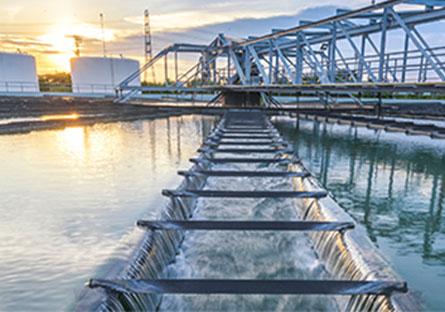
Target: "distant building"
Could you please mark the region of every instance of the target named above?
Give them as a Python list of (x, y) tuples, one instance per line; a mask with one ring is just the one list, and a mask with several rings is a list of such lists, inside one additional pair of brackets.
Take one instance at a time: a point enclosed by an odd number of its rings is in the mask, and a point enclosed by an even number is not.
[(36, 68), (35, 58), (33, 56), (17, 53), (10, 53), (0, 52), (0, 92), (39, 92), (39, 86)]
[[(116, 86), (126, 78), (135, 72), (139, 69), (139, 62), (135, 60), (120, 58), (88, 57), (71, 58), (71, 70), (72, 88), (74, 93), (97, 93), (114, 94)], [(131, 82), (130, 86), (141, 86), (140, 77)]]

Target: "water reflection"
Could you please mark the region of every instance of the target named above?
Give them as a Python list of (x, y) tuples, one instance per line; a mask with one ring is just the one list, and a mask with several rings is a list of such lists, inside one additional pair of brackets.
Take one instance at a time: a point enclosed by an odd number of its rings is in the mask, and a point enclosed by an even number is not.
[(294, 120), (278, 121), (279, 126), (294, 146), (306, 165), (335, 196), (337, 200), (355, 219), (364, 224), (370, 237), (391, 261), (396, 269), (409, 283), (412, 288), (421, 292), (427, 308), (439, 310), (445, 306), (445, 299), (440, 292), (445, 286), (445, 233), (443, 212), (445, 192), (445, 142), (422, 137), (411, 137), (401, 134), (388, 133), (360, 128), (315, 122), (301, 121), (297, 130)]
[(57, 133), (57, 141), (59, 145), (60, 149), (65, 151), (71, 155), (77, 158), (83, 159), (87, 150), (88, 153), (89, 145), (89, 135), (86, 131), (84, 127), (73, 127), (71, 128), (67, 128)]
[(188, 159), (194, 155), (213, 123), (213, 118), (187, 116), (145, 121), (103, 124), (0, 137), (0, 221), (0, 299), (2, 311), (53, 311), (66, 309), (86, 279), (114, 264), (112, 260), (131, 248), (135, 220), (142, 218), (157, 218), (165, 201), (160, 192), (162, 188), (174, 188), (182, 181), (175, 171), (190, 167)]

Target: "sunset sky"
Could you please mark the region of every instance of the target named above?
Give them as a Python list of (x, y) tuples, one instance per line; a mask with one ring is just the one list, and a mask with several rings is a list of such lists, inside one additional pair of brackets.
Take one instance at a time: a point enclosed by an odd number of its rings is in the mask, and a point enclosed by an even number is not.
[(356, 8), (370, 4), (371, 1), (353, 0), (346, 2), (342, 0), (321, 0), (317, 1), (291, 0), (274, 1), (266, 0), (229, 0), (221, 1), (195, 0), (153, 0), (149, 1), (135, 0), (120, 1), (114, 0), (17, 0), (13, 1), (0, 1), (0, 51), (14, 52), (18, 50), (36, 56), (38, 73), (69, 71), (69, 59), (74, 56), (74, 34), (82, 37), (81, 55), (97, 56), (102, 54), (101, 34), (99, 14), (103, 13), (105, 17), (105, 33), (108, 56), (124, 56), (143, 60), (143, 12), (146, 8), (150, 9), (154, 48), (155, 52), (174, 42), (208, 43), (220, 32), (233, 37), (240, 38), (250, 35), (259, 35), (269, 32), (273, 28), (283, 28), (295, 26), (300, 19), (317, 19), (335, 14), (335, 9), (339, 7)]
[[(145, 8), (150, 9), (154, 46), (156, 51), (171, 43), (181, 41), (207, 43), (220, 31), (235, 36), (246, 36), (250, 34), (262, 34), (281, 21), (285, 21), (282, 27), (290, 27), (298, 22), (296, 18), (291, 18), (312, 7), (331, 6), (323, 15), (332, 15), (335, 5), (344, 6), (344, 0), (324, 0), (313, 2), (298, 0), (273, 1), (267, 0), (246, 1), (242, 0), (210, 1), (202, 0), (153, 0), (149, 1), (133, 0), (124, 1), (108, 0), (17, 0), (0, 2), (0, 51), (14, 52), (18, 50), (36, 56), (39, 73), (69, 70), (69, 60), (74, 54), (74, 42), (73, 35), (83, 36), (81, 55), (101, 55), (101, 34), (99, 19), (99, 13), (105, 13), (105, 33), (108, 53), (117, 56), (121, 54), (127, 57), (142, 59), (143, 52), (142, 17)], [(368, 3), (370, 1), (353, 0), (348, 6), (357, 7)], [(256, 22), (270, 19), (270, 23), (258, 27)], [(238, 21), (251, 21), (241, 25)]]

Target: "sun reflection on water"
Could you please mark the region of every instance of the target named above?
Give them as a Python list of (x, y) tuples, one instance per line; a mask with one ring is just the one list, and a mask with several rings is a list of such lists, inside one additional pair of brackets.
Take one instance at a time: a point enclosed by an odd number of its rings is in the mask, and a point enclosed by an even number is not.
[(73, 294), (83, 289), (83, 282), (100, 271), (109, 269), (119, 259), (131, 251), (134, 243), (134, 221), (141, 217), (158, 218), (165, 204), (160, 189), (176, 187), (182, 179), (176, 172), (189, 166), (188, 159), (194, 156), (205, 135), (212, 128), (213, 119), (194, 116), (186, 116), (144, 121), (99, 124), (84, 126), (75, 125), (62, 129), (39, 131), (23, 134), (0, 137), (0, 172), (5, 179), (0, 179), (0, 262), (0, 293), (1, 311), (53, 311), (66, 310), (74, 299)]
[(73, 114), (57, 115), (44, 115), (40, 117), (40, 120), (44, 121), (63, 120), (75, 120), (79, 118), (80, 116), (80, 115), (76, 113), (71, 113)]
[(86, 145), (85, 127), (70, 127), (58, 132), (57, 132), (56, 136), (58, 145), (60, 149), (69, 154), (77, 158), (82, 159), (85, 157)]

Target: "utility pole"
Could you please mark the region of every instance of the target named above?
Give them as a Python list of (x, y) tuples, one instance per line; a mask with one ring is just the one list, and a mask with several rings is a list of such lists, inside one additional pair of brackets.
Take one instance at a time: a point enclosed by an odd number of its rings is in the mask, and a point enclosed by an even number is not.
[[(152, 40), (150, 22), (150, 18), (148, 9), (147, 8), (144, 12), (144, 42), (145, 62), (146, 64), (151, 61), (153, 55), (152, 52)], [(153, 83), (156, 81), (155, 78), (155, 71), (152, 65), (151, 67)], [(144, 74), (144, 81), (147, 81), (147, 71), (145, 71)]]
[(100, 13), (100, 20), (102, 36), (103, 55), (104, 59), (106, 56), (106, 45), (105, 40), (104, 23), (104, 17), (103, 13)]

